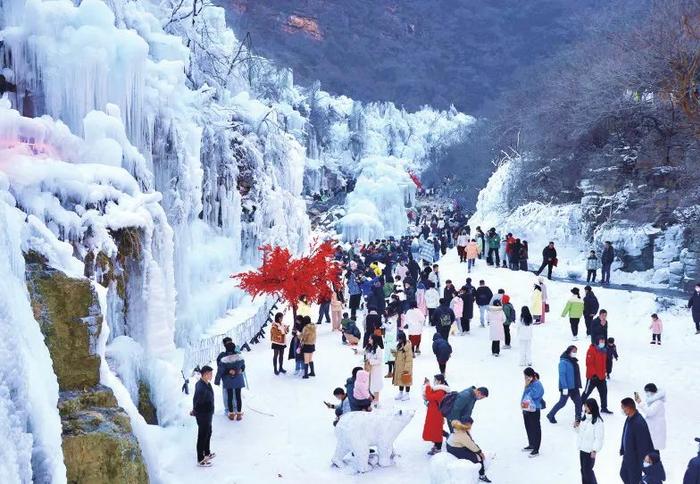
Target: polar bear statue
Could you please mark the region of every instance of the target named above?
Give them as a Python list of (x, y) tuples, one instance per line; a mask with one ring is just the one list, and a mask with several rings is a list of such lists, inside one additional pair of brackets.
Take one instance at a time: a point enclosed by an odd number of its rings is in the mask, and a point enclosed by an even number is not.
[(335, 428), (335, 432), (337, 441), (336, 448), (332, 461), (335, 466), (342, 467), (347, 454), (352, 453), (352, 460), (355, 472), (368, 472), (371, 468), (369, 462), (369, 452), (371, 446), (375, 447), (379, 465), (383, 467), (390, 466), (393, 462), (393, 443), (400, 433), (404, 429), (414, 416), (416, 410), (395, 410), (388, 412), (372, 411), (374, 412), (355, 411), (342, 415)]
[[(464, 459), (458, 459), (451, 454), (444, 451), (433, 456), (430, 460), (430, 484), (478, 484), (479, 480), (479, 473), (480, 465)], [(485, 454), (484, 468), (489, 468), (492, 457)]]

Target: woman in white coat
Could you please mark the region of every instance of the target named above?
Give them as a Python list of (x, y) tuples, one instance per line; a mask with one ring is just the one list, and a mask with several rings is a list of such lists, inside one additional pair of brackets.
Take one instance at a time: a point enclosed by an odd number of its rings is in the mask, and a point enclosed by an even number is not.
[(492, 341), (492, 355), (498, 357), (500, 353), (500, 341), (504, 339), (505, 335), (504, 331), (505, 315), (503, 311), (501, 300), (495, 299), (488, 309), (487, 316), (489, 327), (490, 340)]
[(518, 338), (520, 350), (520, 366), (532, 366), (532, 347), (533, 325), (533, 319), (529, 309), (527, 306), (522, 306), (518, 328)]
[(658, 389), (654, 383), (650, 383), (644, 386), (645, 398), (641, 399), (635, 392), (635, 399), (638, 404), (638, 410), (646, 420), (655, 450), (659, 452), (665, 448), (666, 442), (665, 396), (665, 392)]
[(595, 474), (593, 470), (597, 453), (601, 450), (604, 440), (604, 426), (601, 418), (598, 404), (595, 399), (589, 398), (584, 404), (584, 416), (580, 422), (575, 422), (574, 427), (578, 434), (577, 442), (577, 446), (579, 450), (582, 484), (596, 484), (597, 482)]
[(382, 337), (372, 333), (369, 339), (365, 352), (366, 369), (370, 374), (370, 391), (374, 398), (374, 406), (377, 407), (379, 402), (379, 394), (383, 387), (383, 369), (384, 359), (383, 355), (384, 347)]

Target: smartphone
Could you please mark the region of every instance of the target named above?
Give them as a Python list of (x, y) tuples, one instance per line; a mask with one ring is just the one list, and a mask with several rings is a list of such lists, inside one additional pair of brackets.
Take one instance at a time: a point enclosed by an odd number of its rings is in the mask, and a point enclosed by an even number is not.
[(634, 393), (635, 399), (639, 399), (639, 395), (638, 392), (635, 391)]

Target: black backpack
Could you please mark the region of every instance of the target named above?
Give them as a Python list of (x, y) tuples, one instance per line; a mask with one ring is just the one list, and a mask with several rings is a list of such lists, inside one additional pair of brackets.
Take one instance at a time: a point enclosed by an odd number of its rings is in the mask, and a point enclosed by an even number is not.
[(459, 394), (460, 393), (456, 391), (452, 391), (445, 395), (441, 401), (439, 405), (439, 409), (442, 415), (446, 418), (451, 414), (455, 402)]

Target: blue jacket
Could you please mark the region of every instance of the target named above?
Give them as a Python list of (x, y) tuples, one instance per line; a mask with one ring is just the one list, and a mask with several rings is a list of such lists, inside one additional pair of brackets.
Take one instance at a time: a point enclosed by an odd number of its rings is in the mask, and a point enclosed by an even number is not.
[(530, 400), (535, 408), (538, 410), (542, 409), (543, 404), (543, 400), (544, 390), (543, 386), (539, 380), (533, 380), (525, 389), (522, 396), (521, 401)]
[(683, 484), (700, 484), (700, 454), (689, 461), (687, 469), (684, 476)]
[(576, 359), (572, 358), (565, 352), (560, 358), (558, 371), (559, 375), (559, 390), (570, 389), (577, 389), (581, 387), (580, 371), (578, 367), (578, 363)]
[(354, 273), (350, 273), (348, 277), (348, 287), (349, 295), (357, 295), (362, 293)]
[(439, 362), (447, 362), (450, 357), (452, 352), (452, 348), (448, 341), (443, 338), (441, 334), (435, 333), (433, 337), (433, 343), (432, 348), (434, 353), (436, 357)]
[[(245, 362), (238, 351), (226, 351), (219, 354), (217, 358), (217, 371), (214, 384), (219, 385), (223, 380), (223, 389), (232, 389), (243, 388), (245, 385), (245, 379), (243, 375), (245, 368)], [(234, 370), (235, 375), (230, 375), (230, 370)]]

